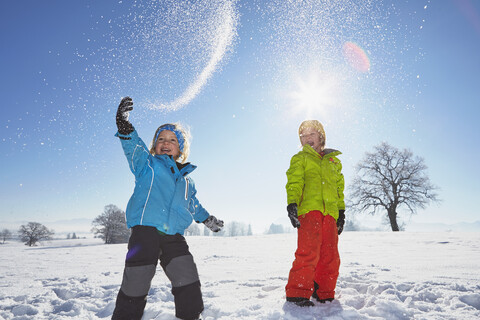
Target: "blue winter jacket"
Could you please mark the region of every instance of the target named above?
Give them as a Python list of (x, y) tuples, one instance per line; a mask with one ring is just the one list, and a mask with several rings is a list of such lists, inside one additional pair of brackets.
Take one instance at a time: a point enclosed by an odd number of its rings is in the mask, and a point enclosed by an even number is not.
[(135, 188), (126, 208), (126, 221), (129, 228), (138, 225), (153, 226), (163, 233), (171, 235), (184, 233), (185, 229), (191, 224), (193, 219), (197, 222), (204, 222), (209, 215), (196, 198), (196, 191), (193, 180), (188, 175), (197, 167), (188, 163), (179, 170), (174, 160), (169, 155), (152, 155), (135, 130), (127, 135), (115, 134), (119, 137), (131, 171), (135, 176)]

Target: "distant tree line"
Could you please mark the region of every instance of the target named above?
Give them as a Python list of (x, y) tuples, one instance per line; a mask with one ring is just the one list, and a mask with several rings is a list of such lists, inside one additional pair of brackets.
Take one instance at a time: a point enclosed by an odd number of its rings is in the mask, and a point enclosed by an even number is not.
[(234, 221), (228, 222), (222, 230), (216, 233), (211, 232), (207, 227), (202, 224), (192, 223), (185, 231), (185, 236), (201, 236), (199, 235), (208, 236), (214, 236), (218, 237), (219, 236), (228, 237), (245, 236), (249, 236), (253, 235), (252, 228), (250, 224), (246, 224), (241, 222)]

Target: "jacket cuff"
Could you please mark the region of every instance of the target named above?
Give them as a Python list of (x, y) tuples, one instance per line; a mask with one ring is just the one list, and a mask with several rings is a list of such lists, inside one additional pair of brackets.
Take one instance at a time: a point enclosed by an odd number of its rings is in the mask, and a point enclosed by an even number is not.
[(211, 215), (205, 210), (203, 210), (201, 214), (200, 213), (198, 219), (196, 219), (194, 220), (198, 223), (202, 223), (206, 221), (205, 220)]
[(134, 135), (135, 132), (136, 134), (136, 130), (132, 131), (131, 133), (127, 134), (122, 134), (117, 131), (118, 132), (114, 135), (117, 137), (123, 140), (131, 140)]

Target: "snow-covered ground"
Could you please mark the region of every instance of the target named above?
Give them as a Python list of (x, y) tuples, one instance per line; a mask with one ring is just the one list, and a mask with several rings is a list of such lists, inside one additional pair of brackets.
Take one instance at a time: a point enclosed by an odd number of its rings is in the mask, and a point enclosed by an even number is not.
[[(304, 309), (286, 303), (284, 290), (296, 245), (296, 234), (266, 235), (234, 238), (212, 237), (187, 237), (200, 274), (205, 305), (204, 319), (272, 319), (480, 319), (480, 233), (436, 233), (346, 232), (340, 236), (340, 250), (342, 262), (335, 301)], [(14, 241), (0, 246), (0, 319), (88, 319), (109, 318), (113, 312), (115, 298), (121, 281), (126, 245), (103, 245), (98, 239), (53, 240), (32, 249)], [(175, 320), (173, 299), (167, 279), (159, 266), (150, 291), (144, 319)]]

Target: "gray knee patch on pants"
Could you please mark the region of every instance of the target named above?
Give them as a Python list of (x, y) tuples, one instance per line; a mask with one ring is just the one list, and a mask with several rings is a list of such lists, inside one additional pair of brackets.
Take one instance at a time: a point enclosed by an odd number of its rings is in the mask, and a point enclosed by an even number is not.
[(151, 281), (155, 275), (156, 267), (155, 265), (146, 265), (144, 266), (125, 267), (123, 277), (121, 288), (124, 294), (130, 297), (138, 297), (147, 295), (151, 285)]
[(195, 264), (191, 255), (185, 255), (179, 257), (173, 258), (167, 266), (166, 265), (165, 271), (167, 276), (171, 282), (173, 287), (180, 287), (188, 285), (200, 280), (199, 279), (198, 272)]

